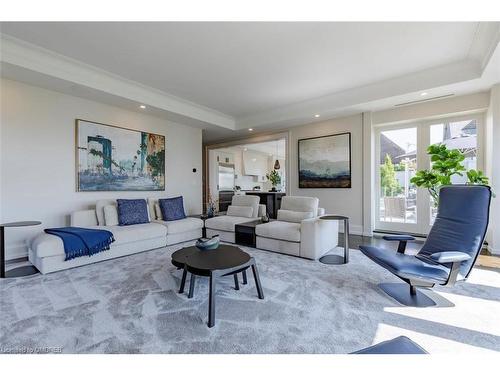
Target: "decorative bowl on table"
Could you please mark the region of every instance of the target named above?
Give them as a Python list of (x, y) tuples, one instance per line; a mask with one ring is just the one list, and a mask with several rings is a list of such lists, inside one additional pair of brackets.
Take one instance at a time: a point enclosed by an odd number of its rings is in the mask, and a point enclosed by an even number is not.
[(209, 239), (206, 239), (200, 238), (196, 241), (195, 245), (200, 251), (213, 250), (218, 248), (219, 246), (220, 240), (219, 235), (216, 235)]

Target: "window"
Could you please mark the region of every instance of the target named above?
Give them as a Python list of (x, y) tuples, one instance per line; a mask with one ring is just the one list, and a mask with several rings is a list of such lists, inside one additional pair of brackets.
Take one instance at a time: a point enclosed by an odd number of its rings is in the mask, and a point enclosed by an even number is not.
[[(425, 188), (417, 188), (410, 181), (418, 169), (430, 168), (431, 162), (426, 150), (430, 144), (444, 144), (450, 149), (459, 149), (465, 156), (463, 164), (466, 169), (482, 169), (481, 144), (481, 134), (482, 114), (461, 117), (447, 118), (436, 121), (425, 121), (401, 125), (381, 126), (376, 131), (376, 190), (376, 219), (375, 226), (376, 230), (387, 230), (401, 232), (409, 232), (419, 234), (427, 234), (436, 217), (437, 208), (430, 195)], [(452, 182), (456, 184), (467, 182), (467, 177), (465, 172), (463, 176), (452, 176)]]

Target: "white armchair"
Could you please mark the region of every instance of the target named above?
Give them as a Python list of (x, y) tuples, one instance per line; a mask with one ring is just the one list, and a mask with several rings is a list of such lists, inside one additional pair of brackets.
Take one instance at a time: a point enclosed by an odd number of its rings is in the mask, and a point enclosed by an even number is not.
[(260, 216), (264, 215), (266, 206), (258, 204), (260, 200), (258, 196), (244, 195), (234, 195), (231, 204), (228, 208), (226, 215), (218, 216), (205, 220), (206, 236), (210, 238), (215, 235), (219, 235), (221, 241), (233, 243), (235, 242), (235, 225), (253, 220), (257, 220)]
[(311, 197), (286, 196), (282, 198), (281, 208), (278, 212), (278, 219), (265, 224), (258, 225), (256, 228), (256, 244), (258, 248), (316, 260), (329, 251), (338, 245), (338, 221), (322, 220), (318, 218), (325, 213), (324, 209), (318, 207), (320, 199)]

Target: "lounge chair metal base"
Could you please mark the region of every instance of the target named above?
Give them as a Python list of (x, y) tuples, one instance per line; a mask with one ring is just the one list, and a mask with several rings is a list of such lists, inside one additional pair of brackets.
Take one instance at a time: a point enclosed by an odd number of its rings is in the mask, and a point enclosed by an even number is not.
[(416, 293), (412, 295), (410, 292), (410, 285), (403, 283), (382, 283), (378, 285), (384, 292), (394, 299), (399, 303), (406, 306), (413, 307), (427, 307), (436, 306), (436, 302), (415, 288)]

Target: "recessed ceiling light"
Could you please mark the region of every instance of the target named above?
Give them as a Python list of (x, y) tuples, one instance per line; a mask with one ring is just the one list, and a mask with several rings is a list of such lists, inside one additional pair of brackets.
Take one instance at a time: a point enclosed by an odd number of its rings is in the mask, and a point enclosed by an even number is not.
[(320, 116), (320, 114), (315, 114), (314, 116), (315, 118), (319, 118)]
[(427, 92), (423, 92), (419, 95), (421, 96), (425, 96), (429, 94)]
[(144, 105), (140, 105), (140, 106), (141, 109), (145, 109), (147, 107)]
[(249, 128), (248, 131), (251, 131), (249, 132), (253, 131), (253, 128)]
[(245, 151), (249, 150), (245, 147), (244, 150)]

